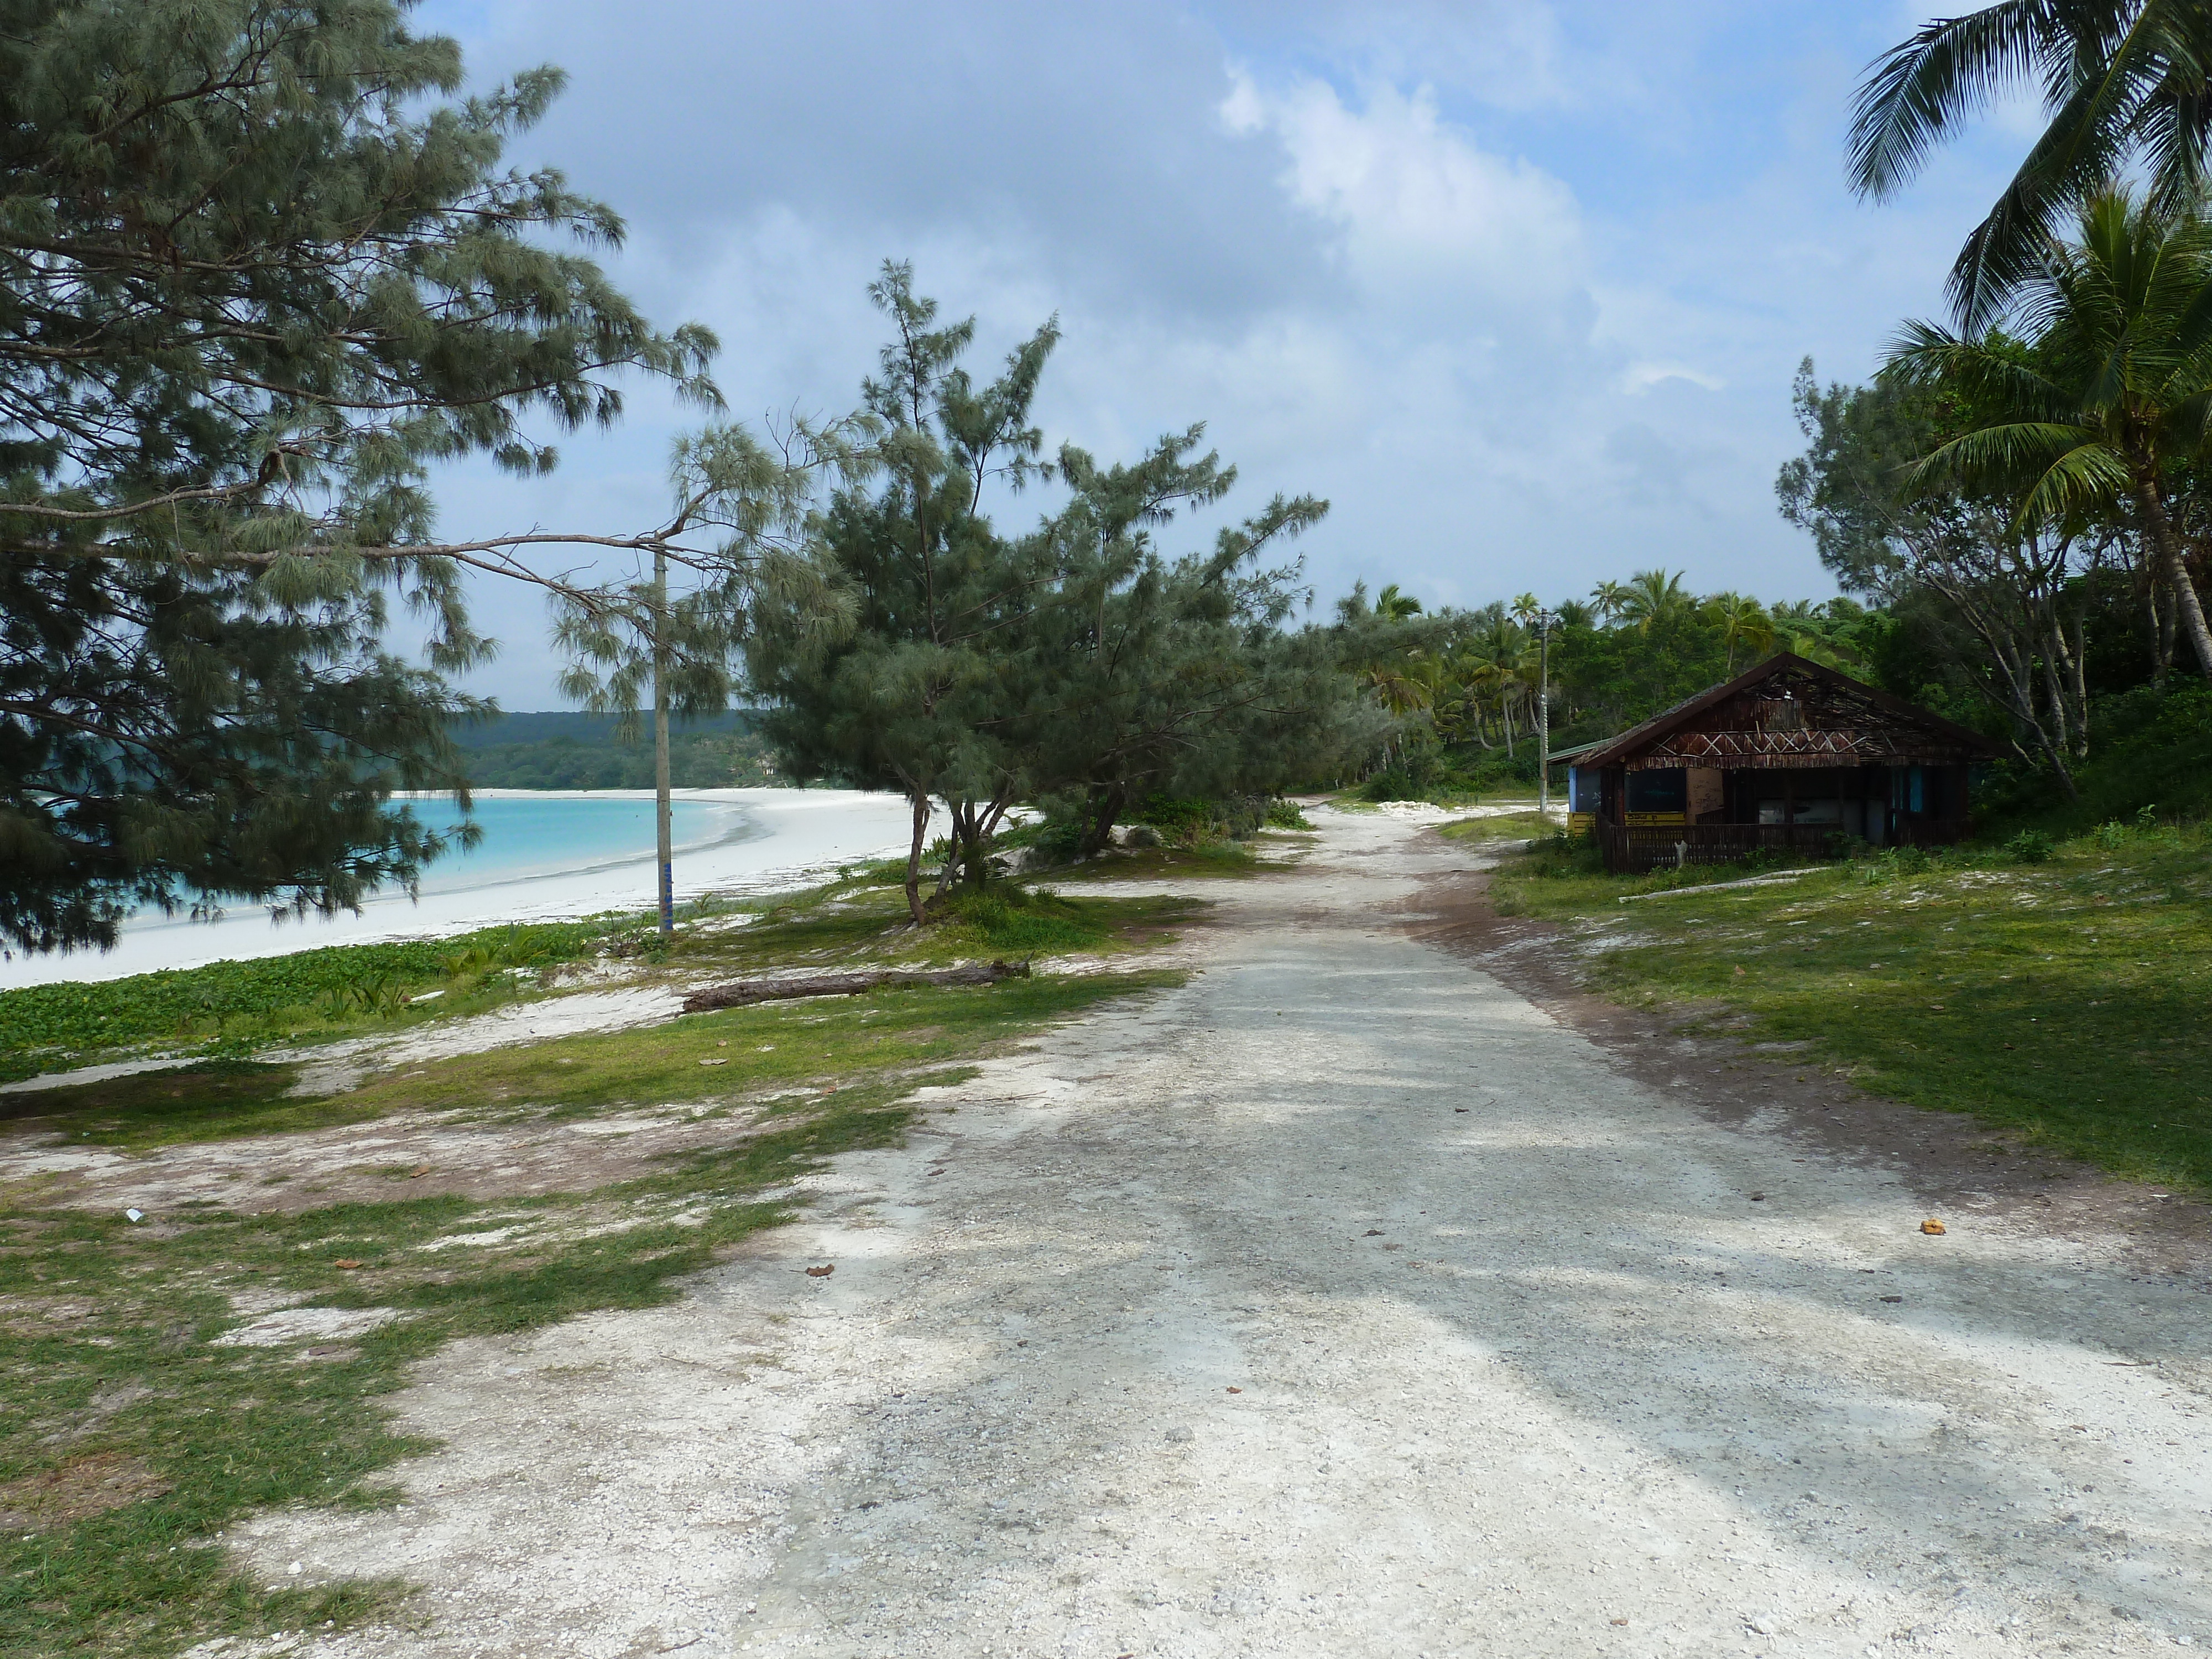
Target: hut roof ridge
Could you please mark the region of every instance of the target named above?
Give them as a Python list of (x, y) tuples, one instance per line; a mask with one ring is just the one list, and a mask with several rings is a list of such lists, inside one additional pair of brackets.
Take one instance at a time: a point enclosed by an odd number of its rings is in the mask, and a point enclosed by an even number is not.
[(1922, 726), (1958, 745), (1987, 754), (1997, 753), (1997, 746), (1979, 733), (1830, 667), (1785, 650), (1762, 660), (1741, 673), (1681, 701), (1600, 745), (1592, 745), (1575, 757), (1582, 766), (1598, 767), (1618, 763), (1687, 724), (1699, 714), (1784, 672), (1804, 672), (1868, 702), (1894, 718)]

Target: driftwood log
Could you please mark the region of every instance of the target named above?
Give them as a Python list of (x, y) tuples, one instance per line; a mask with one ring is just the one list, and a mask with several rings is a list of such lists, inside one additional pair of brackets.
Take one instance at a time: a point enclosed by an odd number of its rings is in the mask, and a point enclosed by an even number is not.
[(772, 1000), (837, 995), (854, 995), (880, 988), (911, 988), (927, 986), (987, 984), (1013, 977), (1029, 977), (1030, 963), (994, 960), (989, 963), (927, 971), (893, 969), (740, 981), (704, 988), (688, 996), (682, 1006), (684, 1013), (702, 1012)]

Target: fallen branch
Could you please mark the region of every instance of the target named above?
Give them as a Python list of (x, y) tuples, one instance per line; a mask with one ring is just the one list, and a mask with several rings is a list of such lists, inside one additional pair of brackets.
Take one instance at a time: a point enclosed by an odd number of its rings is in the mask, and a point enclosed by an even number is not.
[(927, 971), (890, 969), (811, 976), (743, 981), (702, 989), (685, 998), (683, 1012), (702, 1012), (772, 1000), (836, 995), (855, 995), (881, 988), (913, 988), (927, 986), (990, 984), (1012, 977), (1029, 977), (1031, 971), (1028, 961), (1015, 963), (997, 959), (988, 964)]

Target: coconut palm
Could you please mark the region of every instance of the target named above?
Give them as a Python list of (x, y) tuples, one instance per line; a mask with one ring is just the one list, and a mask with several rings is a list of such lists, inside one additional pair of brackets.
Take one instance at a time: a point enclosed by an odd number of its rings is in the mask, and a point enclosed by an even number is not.
[(1800, 600), (1775, 605), (1769, 618), (1771, 640), (1791, 653), (1835, 666), (1847, 666), (1863, 659), (1852, 634), (1852, 623), (1860, 612), (1845, 601), (1826, 602)]
[(2212, 135), (2212, 9), (2203, 0), (2007, 0), (1966, 14), (1933, 21), (1875, 63), (1859, 89), (1848, 146), (1850, 180), (1860, 195), (1885, 199), (1910, 182), (1933, 149), (2002, 94), (2021, 85), (2040, 88), (2047, 126), (1988, 216), (1973, 231), (1954, 264), (1948, 289), (1961, 331), (1977, 334), (1997, 319), (2014, 295), (2038, 276), (2044, 245), (2079, 202), (2136, 164), (2148, 174), (2151, 200), (2168, 214), (2191, 208), (2206, 193), (2208, 135)]
[(1654, 626), (1686, 615), (1695, 608), (1695, 599), (1682, 585), (1682, 573), (1669, 574), (1660, 568), (1635, 573), (1623, 592), (1620, 602), (1620, 616), (1648, 635)]
[(2096, 193), (2080, 210), (2078, 242), (2051, 244), (2024, 299), (2033, 349), (2022, 352), (1997, 337), (1963, 338), (1929, 322), (1906, 325), (1883, 373), (1905, 386), (1950, 392), (1971, 411), (1969, 429), (1934, 450), (1909, 475), (1914, 485), (2002, 492), (2018, 500), (2014, 531), (2094, 520), (2132, 520), (2174, 597), (2179, 624), (2207, 678), (2212, 678), (2212, 634), (2183, 560), (2182, 541), (2167, 508), (2166, 474), (2172, 463), (2204, 457), (2212, 440), (2212, 226), (2193, 213), (2170, 217), (2119, 188)]
[(1374, 614), (1379, 618), (1393, 622), (1404, 621), (1421, 613), (1423, 607), (1418, 599), (1401, 592), (1398, 584), (1393, 583), (1383, 587), (1377, 594), (1375, 601)]
[(1710, 615), (1721, 629), (1727, 653), (1727, 673), (1733, 677), (1738, 648), (1746, 647), (1756, 653), (1771, 647), (1776, 635), (1773, 624), (1765, 610), (1756, 599), (1730, 592), (1711, 596), (1705, 603)]
[(1610, 625), (1622, 612), (1626, 591), (1622, 584), (1617, 581), (1607, 580), (1600, 581), (1591, 591), (1592, 605), (1601, 625)]

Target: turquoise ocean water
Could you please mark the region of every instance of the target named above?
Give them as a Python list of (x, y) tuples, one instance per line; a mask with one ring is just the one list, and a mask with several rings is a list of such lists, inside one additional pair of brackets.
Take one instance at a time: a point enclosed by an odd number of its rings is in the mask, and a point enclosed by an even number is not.
[[(543, 876), (600, 870), (652, 860), (655, 848), (654, 803), (648, 799), (568, 796), (520, 797), (478, 795), (471, 816), (483, 830), (482, 840), (471, 851), (451, 850), (424, 868), (421, 886), (424, 894), (458, 891)], [(743, 809), (726, 803), (678, 799), (671, 804), (673, 841), (678, 855), (708, 846), (753, 838), (762, 833)], [(441, 830), (460, 819), (449, 797), (428, 797), (409, 802), (418, 820)]]

